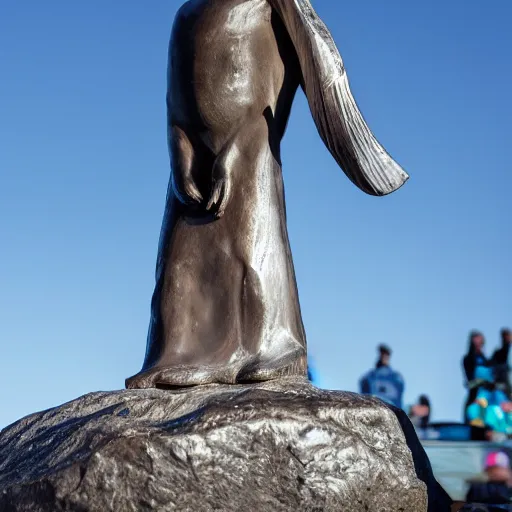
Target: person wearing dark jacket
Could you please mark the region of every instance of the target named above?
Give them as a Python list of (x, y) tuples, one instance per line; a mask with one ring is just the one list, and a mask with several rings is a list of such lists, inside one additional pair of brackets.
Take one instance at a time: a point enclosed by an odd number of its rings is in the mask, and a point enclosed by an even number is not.
[(501, 347), (495, 351), (491, 359), (492, 363), (495, 368), (496, 380), (501, 389), (506, 393), (509, 398), (512, 394), (512, 386), (510, 381), (508, 360), (512, 338), (512, 332), (508, 329), (505, 328), (501, 330)]
[(420, 429), (426, 429), (430, 421), (431, 411), (431, 407), (429, 398), (425, 395), (421, 395), (419, 398), (418, 403), (412, 406), (411, 407), (408, 415), (415, 428)]
[(466, 497), (467, 502), (486, 504), (500, 505), (512, 503), (512, 472), (510, 468), (510, 460), (506, 453), (502, 452), (492, 452), (486, 457), (485, 466), (485, 471), (488, 479), (487, 482), (472, 483)]
[(467, 407), (476, 400), (479, 387), (485, 384), (485, 380), (481, 378), (485, 370), (490, 370), (491, 363), (483, 352), (485, 341), (483, 334), (477, 331), (471, 331), (469, 338), (469, 345), (467, 354), (463, 359), (463, 366), (467, 384), (469, 391), (464, 410), (465, 421), (468, 422), (466, 414)]

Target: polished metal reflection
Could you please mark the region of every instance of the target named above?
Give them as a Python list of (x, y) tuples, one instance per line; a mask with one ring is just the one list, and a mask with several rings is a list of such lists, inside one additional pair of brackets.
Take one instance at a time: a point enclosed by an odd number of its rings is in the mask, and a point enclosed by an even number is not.
[(307, 0), (191, 0), (183, 5), (175, 18), (169, 49), (167, 109), (171, 173), (160, 240), (146, 356), (142, 371), (127, 381), (127, 387), (183, 386), (216, 382), (229, 383), (267, 380), (286, 375), (306, 374), (306, 343), (287, 231), (280, 153), (280, 146), (298, 85), (304, 89), (320, 136), (349, 179), (362, 190), (373, 195), (385, 195), (397, 189), (408, 179), (406, 174), (377, 141), (366, 124), (352, 96), (343, 64), (332, 37)]

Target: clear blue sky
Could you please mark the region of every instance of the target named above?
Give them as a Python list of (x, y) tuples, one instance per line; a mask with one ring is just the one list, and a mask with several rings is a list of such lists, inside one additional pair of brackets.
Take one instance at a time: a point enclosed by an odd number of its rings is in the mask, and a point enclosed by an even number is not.
[[(512, 324), (511, 167), (512, 1), (440, 0), (405, 2), (401, 0), (316, 0), (313, 4), (329, 26), (343, 55), (356, 99), (375, 134), (412, 176), (403, 189), (385, 198), (370, 197), (357, 190), (340, 171), (318, 137), (302, 92), (297, 98), (283, 147), (283, 156), (290, 234), (310, 350), (325, 387), (356, 391), (358, 378), (375, 362), (375, 345), (383, 340), (394, 348), (392, 363), (405, 377), (407, 404), (424, 392), (432, 397), (435, 419), (459, 419), (464, 394), (460, 364), (469, 328), (479, 328), (488, 336), (488, 351), (496, 347), (500, 327)], [(88, 392), (123, 388), (125, 378), (137, 372), (143, 362), (158, 238), (169, 172), (165, 121), (166, 53), (171, 24), (180, 1), (168, 0), (108, 2), (97, 0), (84, 2), (27, 0), (1, 3), (0, 24), (0, 427), (32, 412), (54, 406)]]

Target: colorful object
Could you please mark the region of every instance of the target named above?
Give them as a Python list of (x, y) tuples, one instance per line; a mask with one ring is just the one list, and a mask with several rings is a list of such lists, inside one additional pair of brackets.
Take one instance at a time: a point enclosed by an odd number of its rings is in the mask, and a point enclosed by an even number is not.
[(312, 365), (311, 360), (308, 365), (307, 371), (308, 379), (312, 384), (318, 387), (319, 387), (319, 381), (318, 374), (315, 367)]
[(467, 416), (471, 425), (484, 427), (485, 426), (495, 431), (508, 435), (512, 435), (512, 413), (506, 412), (502, 409), (501, 404), (509, 402), (508, 397), (500, 390), (488, 390), (480, 387), (475, 401), (467, 407)]
[(475, 369), (475, 380), (480, 380), (488, 382), (494, 382), (494, 377), (493, 368), (488, 366), (478, 365)]
[(510, 466), (510, 460), (507, 454), (503, 452), (492, 452), (488, 454), (485, 460), (484, 466), (486, 470), (492, 467), (509, 468)]

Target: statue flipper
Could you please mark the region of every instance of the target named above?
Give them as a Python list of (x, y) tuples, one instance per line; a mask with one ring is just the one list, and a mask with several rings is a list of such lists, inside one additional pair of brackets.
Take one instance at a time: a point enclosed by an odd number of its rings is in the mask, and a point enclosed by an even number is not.
[(190, 202), (201, 203), (203, 199), (201, 194), (194, 181), (192, 170), (194, 165), (195, 155), (194, 149), (185, 132), (177, 126), (174, 125), (170, 127), (170, 137), (169, 144), (171, 156), (171, 183), (176, 196), (184, 205)]
[(313, 8), (309, 0), (268, 0), (283, 22), (295, 48), (301, 66), (303, 85), (316, 126), (323, 141), (337, 162), (351, 181), (366, 193), (379, 196), (388, 194), (400, 188), (408, 178), (407, 174), (379, 143), (367, 125), (352, 95), (343, 62), (329, 31)]

